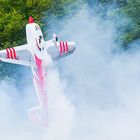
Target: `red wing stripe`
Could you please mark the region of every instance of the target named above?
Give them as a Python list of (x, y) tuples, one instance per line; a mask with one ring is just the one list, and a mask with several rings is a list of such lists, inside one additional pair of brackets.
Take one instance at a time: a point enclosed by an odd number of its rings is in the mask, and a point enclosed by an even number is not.
[(11, 55), (9, 47), (8, 49), (9, 55), (9, 59), (11, 59)]
[(69, 49), (68, 44), (66, 41), (66, 53)]
[(65, 53), (65, 42), (63, 42), (63, 53)]
[(14, 59), (13, 54), (13, 52), (11, 48), (9, 48), (10, 54), (11, 55), (10, 58), (13, 59)]
[(13, 50), (13, 55), (14, 59), (17, 59), (16, 54), (16, 52), (14, 48), (10, 48)]
[(6, 49), (7, 54), (6, 58), (9, 59), (10, 57), (9, 49)]
[(60, 56), (62, 53), (62, 42), (60, 42)]

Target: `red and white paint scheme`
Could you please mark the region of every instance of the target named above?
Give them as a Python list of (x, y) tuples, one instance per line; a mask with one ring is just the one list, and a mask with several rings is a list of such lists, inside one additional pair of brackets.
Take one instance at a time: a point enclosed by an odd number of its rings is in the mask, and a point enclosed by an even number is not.
[(32, 108), (27, 110), (30, 121), (37, 122), (40, 124), (47, 126), (47, 95), (45, 85), (45, 80), (47, 76), (47, 68), (53, 60), (58, 60), (68, 55), (73, 53), (75, 49), (75, 42), (71, 42), (63, 41), (59, 42), (57, 36), (54, 34), (52, 39), (48, 41), (44, 40), (42, 32), (38, 24), (36, 24), (34, 20), (30, 15), (29, 19), (29, 23), (26, 26), (26, 30), (27, 44), (19, 46), (13, 48), (9, 48), (0, 51), (0, 59), (2, 62), (6, 62), (16, 64), (27, 66), (31, 67), (33, 74), (33, 79), (36, 91), (38, 96), (39, 104), (38, 106)]

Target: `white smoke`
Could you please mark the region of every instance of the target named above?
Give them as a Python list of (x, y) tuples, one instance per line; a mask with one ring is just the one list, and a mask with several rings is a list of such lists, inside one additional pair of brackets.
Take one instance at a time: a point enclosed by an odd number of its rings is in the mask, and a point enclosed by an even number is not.
[(58, 34), (61, 38), (76, 42), (77, 48), (75, 52), (70, 56), (58, 62), (59, 71), (55, 68), (49, 69), (47, 75), (48, 75), (47, 80), (49, 115), (49, 128), (47, 129), (31, 124), (26, 117), (26, 113), (20, 110), (25, 109), (32, 104), (36, 103), (35, 92), (30, 84), (29, 87), (25, 87), (24, 96), (19, 96), (20, 91), (18, 91), (17, 87), (5, 81), (0, 83), (0, 139), (7, 140), (16, 140), (21, 139), (32, 140), (30, 139), (39, 140), (82, 140), (123, 140), (139, 140), (140, 136), (139, 132), (140, 128), (140, 114), (139, 107), (140, 93), (139, 95), (140, 87), (139, 85), (140, 81), (139, 75), (140, 71), (140, 54), (138, 50), (130, 53), (123, 52), (119, 53), (115, 53), (111, 50), (118, 45), (114, 43), (115, 29), (114, 22), (103, 20), (97, 16), (90, 15), (87, 8), (83, 8), (78, 14), (69, 19), (64, 20), (63, 24), (63, 30)]
[[(43, 134), (41, 129), (36, 127), (29, 122), (26, 116), (26, 110), (28, 105), (29, 108), (31, 104), (27, 102), (29, 102), (29, 100), (33, 103), (35, 103), (35, 100), (33, 93), (34, 94), (35, 94), (32, 86), (31, 85), (29, 89), (27, 86), (26, 89), (28, 88), (28, 92), (26, 94), (26, 91), (22, 91), (18, 90), (19, 89), (15, 86), (15, 82), (13, 80), (9, 79), (7, 80), (5, 80), (1, 81), (0, 86), (0, 139), (3, 140), (13, 140), (24, 139), (28, 140), (32, 139), (36, 140), (43, 139), (42, 133)], [(29, 95), (27, 94), (29, 94), (33, 95), (32, 97)], [(37, 133), (38, 133), (38, 135), (34, 135)], [(25, 95), (22, 94), (24, 93)], [(26, 95), (26, 100), (25, 98)]]
[(52, 69), (48, 70), (47, 75), (48, 75), (47, 80), (48, 101), (48, 105), (49, 125), (46, 137), (49, 140), (54, 140), (52, 139), (59, 140), (67, 140), (71, 139), (71, 133), (73, 128), (74, 114), (75, 111), (73, 106), (67, 98), (65, 94), (66, 82), (61, 80), (60, 79), (59, 73), (57, 69), (55, 68), (56, 69)]
[[(51, 140), (62, 139), (60, 140), (70, 139), (71, 135), (72, 125), (73, 127), (74, 113), (75, 111), (73, 106), (70, 102), (65, 95), (66, 82), (60, 79), (58, 70), (54, 66), (52, 69), (52, 67), (48, 69), (47, 74), (46, 86), (47, 90), (48, 100), (48, 111), (49, 121), (48, 128), (44, 128), (43, 126), (38, 126), (37, 124), (33, 124), (28, 120), (26, 112), (27, 109), (37, 105), (38, 103), (39, 105), (37, 98), (32, 82), (24, 88), (24, 91), (19, 91), (19, 88), (15, 86), (15, 85), (14, 81), (10, 80), (1, 81), (0, 88), (0, 115), (1, 113), (0, 120), (0, 139), (9, 140), (27, 139), (28, 140), (33, 139), (38, 140), (42, 139), (43, 140)], [(29, 82), (24, 79), (25, 81), (23, 82)], [(30, 75), (26, 73), (29, 77)], [(22, 73), (25, 74), (25, 72)], [(23, 94), (25, 95), (20, 95)]]
[[(77, 45), (77, 49), (75, 53), (70, 57), (60, 62), (61, 72), (64, 76), (69, 78), (69, 88), (67, 88), (67, 93), (71, 99), (77, 111), (75, 115), (76, 115), (75, 127), (73, 129), (74, 135), (73, 139), (78, 140), (118, 140), (136, 140), (140, 139), (140, 135), (139, 133), (140, 127), (139, 123), (140, 117), (140, 113), (139, 109), (140, 103), (140, 77), (139, 79), (140, 71), (140, 53), (138, 49), (132, 52), (126, 52), (114, 53), (114, 46), (118, 46), (114, 42), (114, 37), (116, 36), (115, 23), (111, 21), (102, 19), (97, 16), (93, 16), (89, 13), (87, 9), (83, 9), (75, 16), (64, 24), (64, 30), (59, 34), (64, 38), (68, 37), (69, 38), (76, 41)], [(136, 44), (137, 46), (140, 44)]]

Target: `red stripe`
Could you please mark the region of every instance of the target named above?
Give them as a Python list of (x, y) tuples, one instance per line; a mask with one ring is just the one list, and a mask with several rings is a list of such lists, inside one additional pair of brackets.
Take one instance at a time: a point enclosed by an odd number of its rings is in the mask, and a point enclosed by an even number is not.
[(65, 53), (65, 42), (63, 42), (63, 53)]
[(68, 44), (66, 41), (66, 53), (69, 49)]
[(16, 54), (16, 52), (14, 48), (10, 48), (14, 51), (13, 52), (14, 59), (17, 59)]
[(9, 51), (10, 50), (6, 49), (7, 54), (6, 58), (8, 58), (9, 60), (10, 56)]
[(60, 42), (60, 54), (62, 54), (62, 42)]
[(10, 58), (14, 59), (12, 49), (10, 47), (9, 49), (11, 57)]

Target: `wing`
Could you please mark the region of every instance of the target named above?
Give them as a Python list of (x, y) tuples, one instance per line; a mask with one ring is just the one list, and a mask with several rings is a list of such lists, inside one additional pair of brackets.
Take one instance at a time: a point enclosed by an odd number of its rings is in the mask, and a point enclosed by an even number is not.
[(25, 45), (19, 46), (12, 48), (8, 48), (4, 50), (1, 50), (0, 53), (0, 61), (5, 62), (16, 64), (27, 66), (35, 66), (32, 55), (30, 52), (28, 48), (29, 48), (29, 45), (27, 44)]
[(50, 57), (51, 56), (53, 60), (58, 60), (73, 53), (75, 49), (75, 42), (70, 42), (64, 41), (66, 42), (61, 41), (63, 42), (59, 42), (52, 40), (48, 41), (47, 40), (45, 47), (46, 45), (46, 48), (49, 55), (50, 53)]

